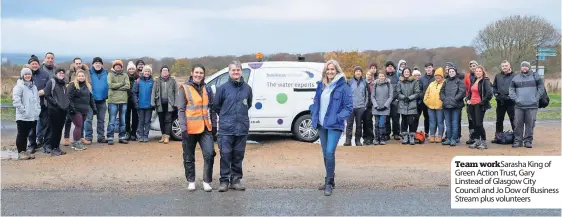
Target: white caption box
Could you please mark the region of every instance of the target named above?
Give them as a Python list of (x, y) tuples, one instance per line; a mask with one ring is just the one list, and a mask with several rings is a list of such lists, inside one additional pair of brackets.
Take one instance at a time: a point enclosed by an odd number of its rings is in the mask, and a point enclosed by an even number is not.
[(451, 163), (451, 209), (500, 209), (504, 208), (515, 209), (562, 209), (562, 181), (560, 177), (562, 173), (562, 156), (456, 156)]

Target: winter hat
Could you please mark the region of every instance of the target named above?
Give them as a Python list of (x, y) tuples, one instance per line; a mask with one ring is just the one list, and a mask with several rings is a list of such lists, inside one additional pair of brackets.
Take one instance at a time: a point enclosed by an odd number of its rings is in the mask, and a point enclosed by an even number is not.
[(117, 59), (113, 61), (112, 64), (112, 68), (114, 68), (114, 66), (119, 65), (122, 67), (123, 67), (123, 62), (119, 59)]
[(103, 64), (103, 62), (102, 58), (98, 57), (94, 57), (92, 63), (92, 65), (96, 63), (97, 62), (101, 62), (99, 63)]
[(394, 66), (392, 67), (396, 69), (396, 64), (395, 66), (394, 62), (390, 61), (388, 61), (385, 63), (385, 67), (388, 67), (389, 65)]
[(33, 55), (32, 54), (29, 60), (28, 59), (28, 64), (33, 63), (31, 62), (35, 62), (40, 63), (40, 62), (37, 56)]
[(135, 66), (138, 66), (141, 62), (144, 66), (145, 64), (145, 62), (144, 61), (139, 59), (139, 60), (136, 61)]
[(531, 66), (529, 62), (528, 61), (524, 61), (521, 63), (521, 67), (530, 67)]
[(416, 69), (416, 70), (413, 71), (413, 76), (419, 75), (420, 76), (421, 76), (421, 72), (420, 71)]
[(355, 66), (353, 72), (357, 71), (358, 70), (362, 72), (363, 72), (362, 68), (359, 66)]
[(472, 59), (469, 63), (469, 66), (473, 64), (478, 65), (477, 61), (473, 60)]
[(149, 70), (152, 75), (152, 67), (149, 65), (147, 65), (143, 67), (143, 71), (148, 70)]
[(439, 68), (435, 70), (434, 76), (441, 76), (443, 79), (444, 75), (443, 68), (439, 67)]
[(455, 64), (451, 62), (446, 62), (445, 66), (448, 66), (450, 68), (455, 68)]
[(132, 68), (136, 70), (136, 65), (131, 61), (129, 61), (127, 66), (127, 70)]
[(21, 72), (21, 76), (23, 79), (24, 75), (31, 74), (32, 74), (32, 73), (31, 69), (27, 68), (22, 68)]
[(66, 70), (62, 68), (57, 68), (54, 72), (55, 75), (62, 71), (64, 73), (66, 73)]
[(164, 68), (168, 69), (169, 72), (170, 70), (170, 69), (167, 65), (163, 65), (160, 70), (161, 73)]

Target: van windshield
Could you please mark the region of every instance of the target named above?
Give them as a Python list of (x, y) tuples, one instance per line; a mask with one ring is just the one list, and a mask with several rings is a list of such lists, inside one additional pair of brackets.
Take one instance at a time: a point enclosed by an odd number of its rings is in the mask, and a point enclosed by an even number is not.
[[(229, 80), (229, 75), (228, 71), (227, 71), (222, 74), (218, 76), (209, 82), (207, 82), (207, 85), (211, 86), (214, 85), (218, 88), (221, 85), (225, 83)], [(242, 71), (242, 76), (245, 82), (248, 82), (249, 77), (250, 73), (251, 70), (248, 68), (243, 68)]]

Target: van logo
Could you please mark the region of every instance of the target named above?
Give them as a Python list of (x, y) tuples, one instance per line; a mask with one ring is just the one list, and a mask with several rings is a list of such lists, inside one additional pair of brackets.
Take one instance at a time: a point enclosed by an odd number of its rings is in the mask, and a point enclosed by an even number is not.
[(314, 74), (308, 71), (303, 71), (310, 77), (308, 78), (313, 78), (314, 76)]
[(295, 78), (302, 78), (304, 77), (302, 76), (307, 76), (303, 78), (315, 78), (314, 77), (314, 73), (313, 73), (309, 71), (302, 71), (302, 73), (295, 72), (287, 73), (280, 73), (274, 72), (270, 73), (266, 73), (266, 76), (270, 78), (286, 78), (290, 77)]

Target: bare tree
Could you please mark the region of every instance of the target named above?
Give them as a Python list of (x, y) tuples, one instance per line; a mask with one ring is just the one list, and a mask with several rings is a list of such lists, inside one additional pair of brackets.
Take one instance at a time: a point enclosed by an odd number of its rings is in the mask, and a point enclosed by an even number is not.
[(528, 16), (514, 15), (504, 19), (496, 21), (486, 26), (484, 29), (480, 30), (477, 36), (473, 41), (472, 45), (477, 52), (482, 56), (485, 65), (489, 67), (498, 67), (501, 61), (505, 59), (515, 64), (525, 61), (533, 61), (536, 57), (536, 50), (537, 46), (553, 47), (560, 43), (561, 37), (560, 32), (550, 23), (543, 18), (536, 16)]

